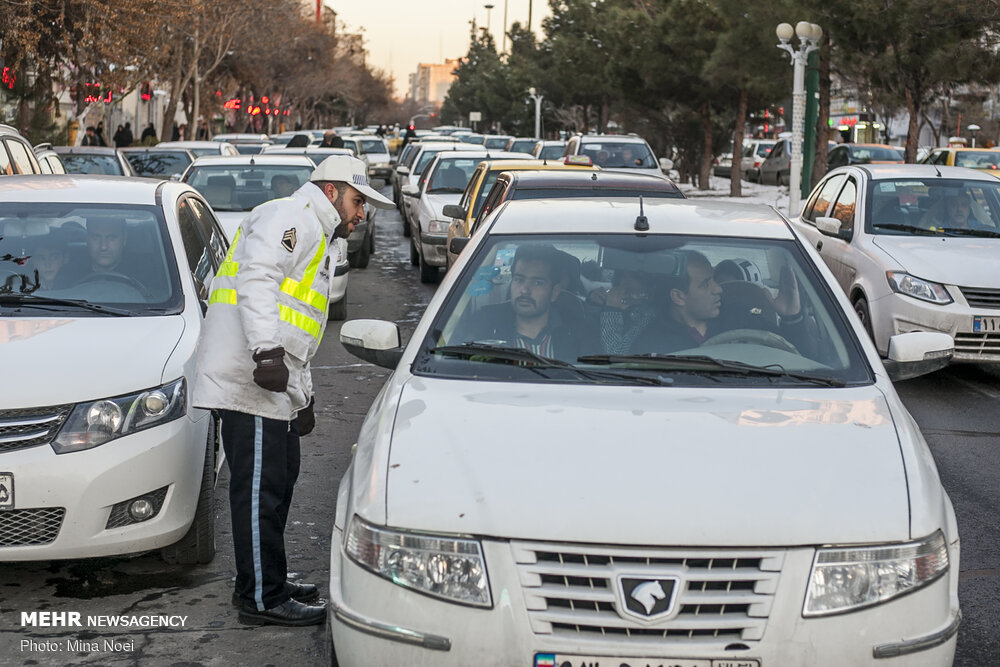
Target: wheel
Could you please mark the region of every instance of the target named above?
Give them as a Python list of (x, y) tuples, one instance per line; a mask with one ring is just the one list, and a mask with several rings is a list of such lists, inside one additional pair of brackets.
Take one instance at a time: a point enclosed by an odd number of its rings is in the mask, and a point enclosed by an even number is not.
[(194, 519), (189, 529), (182, 539), (175, 544), (162, 548), (160, 552), (162, 559), (169, 564), (206, 564), (212, 561), (216, 552), (215, 535), (214, 495), (217, 424), (212, 416), (205, 455), (199, 496)]
[(346, 295), (340, 299), (340, 300), (330, 304), (328, 312), (328, 320), (342, 321), (347, 318), (347, 308)]
[(431, 283), (437, 281), (439, 274), (438, 267), (427, 264), (421, 255), (419, 260), (420, 272), (420, 279), (422, 283)]
[(418, 266), (420, 259), (419, 254), (416, 248), (414, 240), (411, 237), (410, 244), (410, 264), (413, 266)]
[(370, 257), (369, 243), (366, 239), (358, 250), (354, 253), (349, 254), (349, 263), (352, 268), (365, 268), (369, 265)]
[(799, 354), (798, 350), (793, 344), (783, 337), (773, 332), (759, 329), (734, 329), (712, 336), (703, 342), (702, 346), (732, 343), (753, 343), (771, 347), (795, 354)]
[(869, 337), (870, 337), (874, 343), (874, 337), (870, 313), (866, 297), (858, 295), (853, 302), (854, 308), (857, 315)]
[(403, 232), (404, 237), (411, 237), (411, 231), (409, 223), (407, 217), (405, 213), (405, 209), (402, 205), (400, 208), (400, 216), (402, 220)]
[(789, 175), (783, 175), (779, 172), (776, 178), (776, 184), (779, 186), (789, 186)]
[(371, 230), (368, 239), (368, 243), (369, 253), (373, 255), (376, 253), (375, 238), (375, 234), (376, 228), (373, 220), (371, 227)]

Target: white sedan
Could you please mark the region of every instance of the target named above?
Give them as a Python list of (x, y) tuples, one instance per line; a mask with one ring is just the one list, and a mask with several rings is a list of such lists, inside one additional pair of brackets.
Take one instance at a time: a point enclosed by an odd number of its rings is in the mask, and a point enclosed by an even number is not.
[(955, 362), (1000, 363), (1000, 273), (997, 269), (997, 258), (1000, 254), (1000, 180), (989, 173), (957, 167), (925, 165), (860, 165), (833, 170), (816, 187), (794, 223), (799, 232), (819, 251), (883, 355), (887, 353), (891, 338), (898, 333), (918, 331), (943, 332), (955, 339)]
[(365, 319), (343, 325), (340, 339), (356, 356), (395, 370), (362, 423), (354, 457), (340, 484), (332, 539), (329, 622), (339, 665), (682, 665), (686, 667), (805, 665), (951, 665), (959, 623), (959, 537), (953, 510), (925, 441), (894, 390), (892, 380), (941, 368), (953, 350), (950, 337), (936, 332), (895, 335), (884, 365), (822, 260), (773, 209), (689, 200), (606, 201), (593, 199), (508, 201), (494, 212), (446, 276), (405, 348), (394, 323)]
[(169, 562), (206, 563), (214, 557), (214, 486), (218, 444), (211, 412), (191, 407), (189, 396), (207, 289), (227, 249), (223, 233), (209, 206), (194, 188), (179, 183), (120, 177), (50, 175), (0, 179), (0, 360), (5, 378), (0, 423), (0, 561), (68, 559), (160, 550)]

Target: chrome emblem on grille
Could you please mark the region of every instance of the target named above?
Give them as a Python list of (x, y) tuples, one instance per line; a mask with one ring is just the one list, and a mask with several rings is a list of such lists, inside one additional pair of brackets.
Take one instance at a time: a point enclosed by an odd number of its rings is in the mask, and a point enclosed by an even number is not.
[(674, 610), (675, 592), (679, 582), (679, 578), (674, 576), (662, 576), (656, 577), (619, 575), (617, 579), (618, 583), (617, 590), (620, 599), (619, 610), (622, 615), (641, 619), (647, 621), (659, 620), (672, 614)]

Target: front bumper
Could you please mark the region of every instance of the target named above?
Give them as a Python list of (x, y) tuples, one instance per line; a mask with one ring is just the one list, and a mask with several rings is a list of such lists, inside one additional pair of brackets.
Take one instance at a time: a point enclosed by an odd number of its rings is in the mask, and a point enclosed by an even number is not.
[(349, 262), (345, 259), (336, 265), (334, 272), (334, 276), (331, 280), (330, 286), (329, 301), (331, 304), (339, 301), (346, 296), (350, 270)]
[(888, 352), (888, 340), (895, 334), (919, 331), (940, 332), (949, 334), (955, 341), (955, 353), (952, 362), (1000, 363), (1000, 331), (974, 331), (974, 319), (978, 316), (1000, 320), (1000, 310), (969, 307), (957, 287), (947, 286), (954, 301), (946, 305), (936, 305), (893, 292), (888, 295), (869, 304), (872, 325), (878, 350), (884, 357)]
[[(170, 545), (181, 539), (193, 521), (199, 495), (210, 419), (206, 411), (194, 410), (195, 422), (187, 416), (107, 443), (89, 450), (57, 455), (48, 444), (0, 454), (0, 470), (14, 474), (14, 510), (0, 511), (0, 544), (9, 544), (10, 535), (18, 534), (23, 542), (29, 528), (22, 517), (30, 516), (29, 511), (47, 508), (66, 508), (55, 539), (44, 543), (0, 547), (0, 561), (24, 561), (83, 558), (142, 552)], [(148, 520), (115, 528), (106, 528), (113, 505), (164, 488), (168, 488), (159, 513)]]
[(368, 168), (368, 172), (369, 178), (376, 179), (382, 179), (388, 181), (391, 177), (393, 169), (390, 165), (375, 165)]
[[(953, 660), (960, 616), (957, 595), (957, 557), (945, 577), (915, 592), (871, 608), (823, 618), (803, 618), (801, 611), (814, 550), (806, 547), (779, 551), (784, 562), (774, 584), (772, 603), (747, 613), (760, 630), (756, 638), (735, 641), (711, 636), (668, 635), (645, 628), (631, 634), (581, 631), (593, 610), (580, 607), (549, 609), (530, 587), (536, 585), (515, 560), (516, 545), (500, 541), (483, 541), (494, 604), (490, 610), (449, 603), (405, 589), (360, 568), (342, 552), (342, 531), (334, 529), (330, 569), (330, 612), (328, 616), (339, 663), (345, 667), (360, 665), (533, 665), (537, 654), (621, 657), (609, 663), (646, 664), (640, 658), (704, 660), (705, 667), (751, 659), (762, 667), (781, 665), (950, 665)], [(568, 629), (556, 630), (542, 618), (548, 613), (569, 618)]]
[(437, 233), (435, 234), (420, 232), (421, 254), (425, 263), (430, 266), (443, 267), (447, 265), (447, 254), (446, 249), (447, 237), (447, 233)]

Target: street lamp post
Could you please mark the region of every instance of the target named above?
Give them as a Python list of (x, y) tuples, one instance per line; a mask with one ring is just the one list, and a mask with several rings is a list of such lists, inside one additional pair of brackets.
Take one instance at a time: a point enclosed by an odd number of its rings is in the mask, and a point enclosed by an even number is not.
[(971, 147), (974, 148), (976, 147), (976, 133), (982, 128), (976, 124), (970, 124), (967, 128), (971, 135), (972, 143)]
[(535, 101), (535, 131), (534, 135), (536, 139), (541, 139), (540, 132), (540, 123), (541, 119), (540, 114), (540, 107), (543, 96), (536, 93), (536, 89), (532, 86), (528, 91), (530, 97)]
[[(788, 52), (791, 57), (793, 73), (792, 135), (790, 143), (789, 212), (790, 216), (797, 215), (801, 199), (802, 148), (805, 108), (805, 68), (809, 53), (819, 48), (818, 43), (822, 35), (821, 26), (803, 21), (799, 21), (794, 28), (788, 23), (782, 23), (777, 26), (776, 34), (781, 43), (775, 46)], [(790, 40), (797, 35), (800, 43), (796, 49), (791, 46)]]
[(491, 11), (494, 7), (494, 4), (485, 4), (484, 6), (487, 11), (487, 25), (486, 30), (489, 34), (490, 26)]

